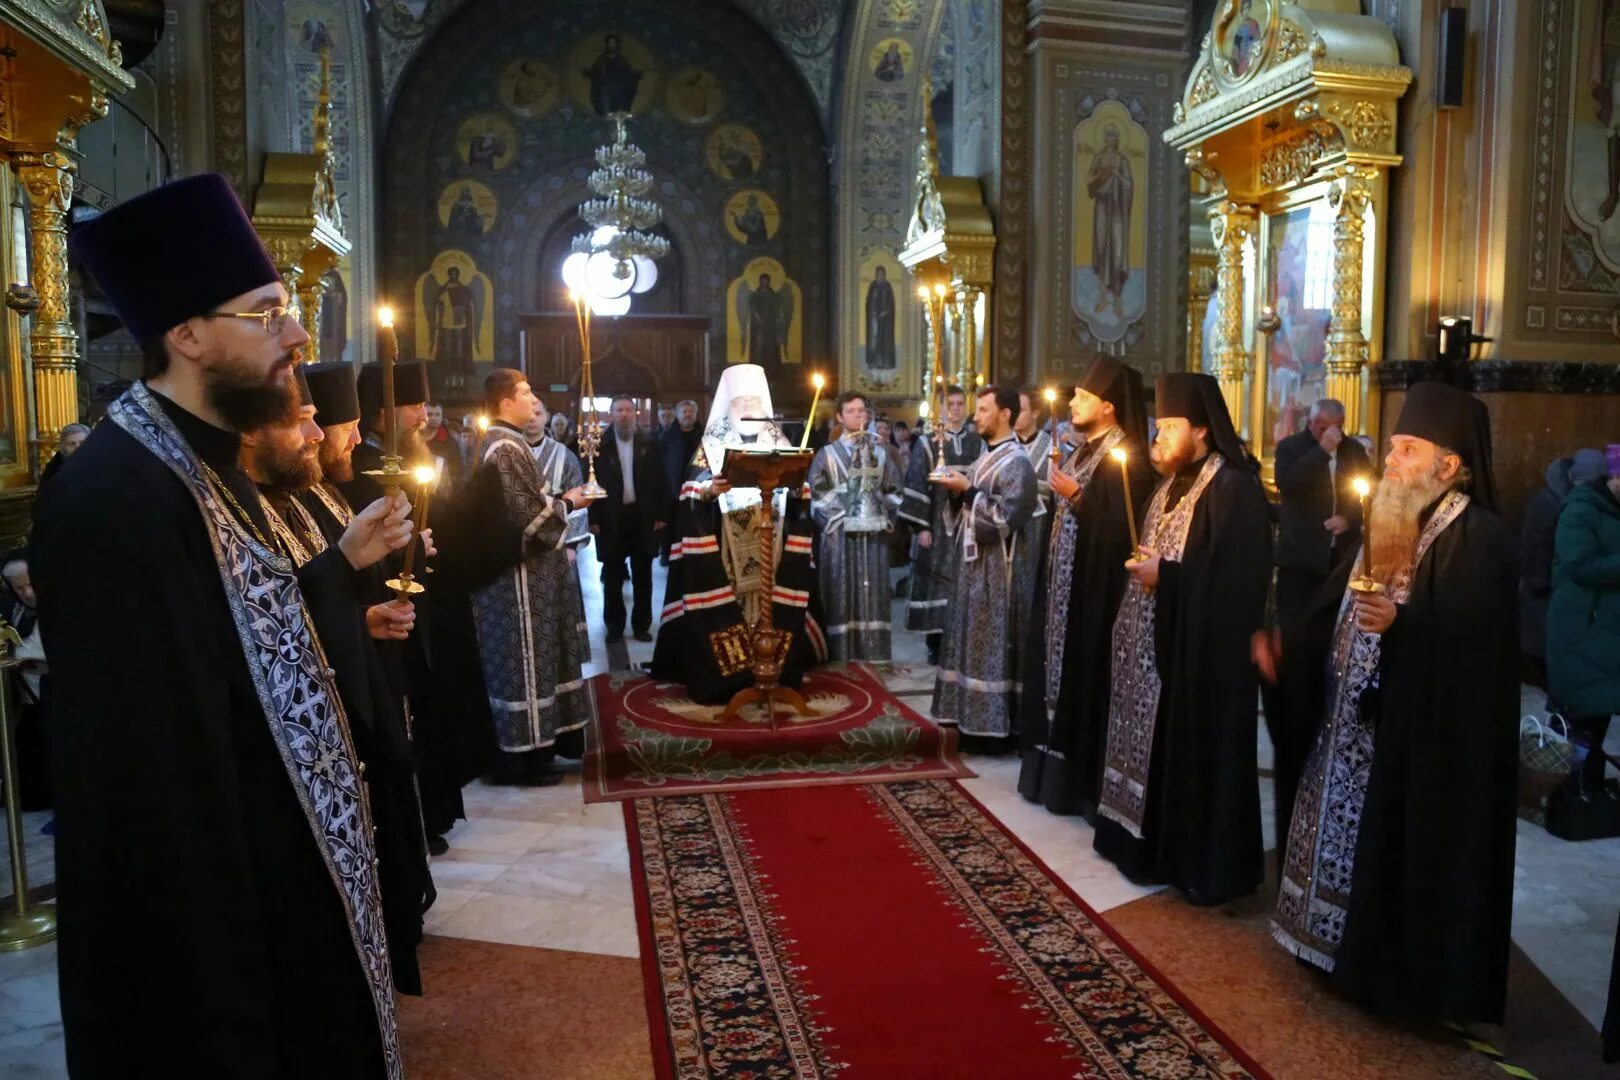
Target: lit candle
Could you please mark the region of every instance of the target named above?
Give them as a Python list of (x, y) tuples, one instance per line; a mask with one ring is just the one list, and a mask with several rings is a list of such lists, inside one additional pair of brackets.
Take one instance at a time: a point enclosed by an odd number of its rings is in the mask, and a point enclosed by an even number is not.
[(476, 419), (476, 424), (480, 433), (486, 433), (490, 425), (490, 421), (487, 415), (480, 414)]
[(1060, 458), (1060, 451), (1056, 431), (1056, 412), (1055, 405), (1057, 397), (1056, 389), (1048, 387), (1044, 392), (1044, 396), (1049, 414), (1049, 439), (1051, 446), (1051, 456), (1055, 465)]
[(1128, 455), (1124, 448), (1117, 447), (1111, 451), (1111, 455), (1120, 465), (1124, 496), (1133, 560), (1140, 558), (1140, 546), (1134, 514), (1134, 506), (1130, 492), (1127, 463)]
[[(377, 318), (380, 328), (379, 343), (383, 368), (384, 424), (384, 457), (394, 459), (396, 470), (398, 458), (398, 444), (395, 384), (394, 380), (398, 351), (397, 339), (394, 328), (394, 313), (390, 307), (382, 306), (377, 309)], [(389, 466), (385, 460), (385, 470)]]
[[(416, 532), (418, 537), (428, 529), (428, 515), (432, 488), (437, 478), (437, 470), (431, 465), (421, 465), (414, 469), (412, 475), (418, 486), (418, 496), (412, 515), (416, 523)], [(404, 554), (401, 573), (401, 580), (410, 580), (413, 557), (417, 544), (413, 542), (406, 547)]]
[(1362, 519), (1362, 558), (1361, 577), (1372, 579), (1371, 508), (1372, 485), (1365, 476), (1357, 476), (1352, 483), (1352, 487), (1359, 499)]
[(802, 453), (807, 450), (812, 428), (816, 420), (816, 412), (819, 402), (819, 398), (825, 383), (824, 375), (816, 371), (812, 376), (814, 391), (813, 401), (806, 422), (799, 449)]

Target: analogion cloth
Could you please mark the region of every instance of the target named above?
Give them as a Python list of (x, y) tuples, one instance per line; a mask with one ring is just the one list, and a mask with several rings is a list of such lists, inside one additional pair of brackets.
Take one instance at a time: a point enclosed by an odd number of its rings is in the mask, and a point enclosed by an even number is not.
[(480, 468), (498, 471), (506, 516), (524, 527), (524, 557), (497, 580), (473, 593), (473, 608), (487, 693), (500, 749), (511, 753), (551, 747), (559, 734), (583, 728), (590, 717), (590, 699), (581, 672), (588, 655), (587, 640), (579, 628), (580, 610), (570, 596), (578, 590), (578, 576), (563, 547), (570, 527), (570, 506), (553, 487), (520, 432), (500, 424), (491, 426), (480, 449)]
[(819, 451), (808, 474), (812, 517), (822, 530), (818, 569), (829, 654), (832, 660), (889, 661), (892, 632), (889, 537), (900, 498), (901, 478), (895, 459), (868, 433), (830, 443)]
[(972, 466), (969, 490), (947, 507), (947, 533), (959, 549), (955, 554), (958, 567), (942, 645), (931, 710), (938, 720), (957, 723), (965, 734), (1000, 736), (1011, 735), (1020, 687), (1017, 680), (1015, 618), (1031, 602), (1017, 590), (1033, 583), (1019, 572), (1019, 560), (1029, 558), (1019, 539), (1037, 504), (1035, 473), (1017, 438), (1009, 438), (987, 450)]

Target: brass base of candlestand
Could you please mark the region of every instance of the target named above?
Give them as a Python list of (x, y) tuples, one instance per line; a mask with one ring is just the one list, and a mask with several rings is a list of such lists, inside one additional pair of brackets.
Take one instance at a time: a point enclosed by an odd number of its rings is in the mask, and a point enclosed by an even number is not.
[(33, 907), (21, 914), (13, 911), (0, 914), (0, 952), (20, 951), (54, 941), (57, 936), (56, 918), (54, 911), (47, 907)]
[(420, 594), (426, 591), (424, 586), (408, 574), (399, 578), (389, 579), (385, 583), (388, 588), (395, 593), (397, 598), (403, 599), (409, 596)]
[(598, 500), (607, 497), (608, 492), (603, 488), (593, 479), (582, 486), (581, 494), (585, 498), (591, 500)]
[(935, 468), (928, 474), (927, 479), (932, 482), (937, 482), (951, 477), (956, 471), (947, 466), (941, 466)]
[(1384, 585), (1376, 580), (1363, 576), (1358, 576), (1350, 580), (1348, 585), (1352, 592), (1367, 595), (1376, 595), (1384, 592)]

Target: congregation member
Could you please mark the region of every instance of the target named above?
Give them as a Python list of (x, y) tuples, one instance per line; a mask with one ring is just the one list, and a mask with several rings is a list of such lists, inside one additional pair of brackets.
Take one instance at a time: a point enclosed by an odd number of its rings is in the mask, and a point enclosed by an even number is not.
[[(408, 600), (366, 604), (362, 588), (360, 604), (346, 594), (333, 603), (319, 596), (309, 597), (309, 609), (337, 685), (357, 753), (372, 814), (378, 862), (377, 873), (395, 985), (402, 992), (419, 995), (423, 991), (416, 951), (422, 940), (423, 916), (436, 895), (429, 871), (411, 748), (400, 710), (389, 691), (386, 670), (372, 640), (401, 640), (414, 628), (415, 610)], [(324, 525), (305, 496), (323, 480), (319, 455), (325, 440), (313, 388), (324, 378), (347, 379), (347, 396), (353, 399), (353, 367), (340, 361), (326, 374), (301, 364), (294, 368), (300, 393), (299, 411), (242, 435), (239, 463), (258, 486), (274, 542), (299, 569), (336, 554), (344, 526)]]
[(655, 444), (661, 444), (664, 434), (675, 424), (676, 412), (675, 407), (667, 404), (658, 404), (655, 410), (655, 421), (648, 432)]
[(936, 719), (956, 725), (964, 737), (964, 746), (998, 751), (1010, 749), (1020, 692), (1016, 653), (1023, 643), (1015, 638), (1014, 618), (1032, 602), (1018, 591), (1033, 584), (1019, 563), (1030, 556), (1020, 539), (1037, 503), (1035, 472), (1012, 427), (1020, 410), (1019, 392), (1007, 386), (983, 386), (976, 399), (975, 425), (985, 449), (967, 471), (953, 471), (932, 483), (949, 496), (943, 517), (943, 543), (950, 546), (955, 569), (931, 710)]
[[(568, 557), (570, 515), (586, 506), (576, 461), (549, 437), (532, 452), (522, 432), (544, 410), (520, 370), (499, 367), (486, 376), (484, 408), (492, 420), (481, 446), (477, 468), (499, 474), (501, 498), (493, 510), (523, 530), (522, 557), (495, 581), (473, 593), (473, 606), (490, 709), (501, 754), (495, 775), (496, 782), (540, 786), (556, 785), (564, 776), (553, 764), (557, 753), (581, 757), (583, 730), (590, 716), (590, 695), (581, 673), (590, 651), (570, 589), (577, 595), (578, 577)], [(575, 538), (583, 531), (581, 518), (573, 518)], [(574, 481), (565, 489), (556, 486), (560, 478)]]
[(463, 454), (460, 440), (457, 433), (448, 426), (442, 404), (430, 401), (424, 404), (424, 422), (422, 437), (425, 448), (436, 459), (443, 461), (439, 491), (446, 494), (459, 484), (469, 462)]
[[(1543, 687), (1547, 686), (1547, 614), (1551, 594), (1557, 527), (1567, 498), (1579, 487), (1607, 476), (1608, 464), (1603, 451), (1587, 448), (1551, 462), (1544, 472), (1545, 485), (1532, 496), (1523, 513), (1519, 542), (1519, 617), (1520, 650), (1529, 667), (1525, 679)], [(1555, 697), (1550, 704), (1556, 709), (1558, 705)]]
[(90, 434), (90, 427), (81, 423), (72, 423), (64, 426), (61, 430), (56, 451), (41, 471), (39, 481), (41, 487), (51, 481), (66, 462), (79, 448)]
[[(1275, 938), (1295, 956), (1330, 973), (1333, 987), (1380, 1012), (1411, 1021), (1501, 1022), (1506, 989), (1514, 874), (1517, 707), (1515, 567), (1511, 535), (1495, 512), (1489, 415), (1483, 403), (1453, 386), (1430, 382), (1412, 385), (1394, 427), (1384, 473), (1371, 506), (1370, 540), (1353, 564), (1346, 561), (1307, 618), (1283, 623), (1280, 664), (1285, 678), (1310, 681), (1320, 726), (1299, 787), (1272, 926)], [(1377, 583), (1377, 592), (1350, 588), (1352, 571)], [(1270, 678), (1278, 674), (1278, 656), (1262, 654), (1262, 669)]]
[(887, 664), (892, 655), (892, 633), (889, 537), (901, 488), (901, 475), (891, 453), (867, 428), (869, 413), (866, 398), (855, 390), (840, 393), (834, 406), (844, 434), (818, 451), (808, 473), (812, 517), (819, 531), (818, 578), (829, 656), (835, 661), (863, 660)]
[[(342, 555), (295, 570), (276, 552), (255, 485), (238, 464), (241, 435), (285, 414), (294, 393), (292, 368), (307, 340), (274, 264), (225, 178), (210, 173), (155, 188), (77, 227), (69, 245), (143, 350), (143, 376), (121, 396), (37, 505), (32, 548), (42, 636), (52, 664), (56, 817), (57, 959), (67, 1069), (80, 1077), (126, 1075), (135, 1062), (160, 1062), (172, 1074), (217, 1075), (224, 1063), (264, 1076), (395, 1077), (402, 1075), (390, 963), (360, 762), (306, 604), (357, 603), (355, 573), (412, 540), (406, 499), (378, 499), (358, 513), (336, 545)], [(117, 587), (89, 569), (106, 561), (108, 537), (116, 537)]]
[[(783, 489), (772, 496), (781, 540), (773, 552), (761, 550), (760, 517), (773, 512), (759, 488), (733, 487), (724, 474), (727, 455), (744, 450), (794, 449), (774, 420), (770, 388), (762, 366), (736, 363), (723, 369), (697, 454), (681, 489), (662, 617), (651, 669), (654, 679), (682, 684), (693, 701), (705, 704), (722, 703), (753, 682), (745, 633), (764, 615), (792, 638), (778, 683), (791, 689), (800, 686), (806, 668), (827, 658), (826, 639), (811, 608), (816, 580), (812, 560), (814, 526), (801, 500)], [(774, 560), (774, 591), (767, 596), (764, 589), (765, 559)]]
[(936, 417), (933, 433), (913, 440), (899, 514), (913, 531), (914, 543), (905, 629), (924, 633), (929, 664), (939, 664), (941, 640), (946, 623), (956, 570), (956, 557), (943, 535), (949, 495), (944, 488), (931, 487), (929, 479), (937, 465), (961, 470), (970, 467), (984, 451), (984, 441), (966, 420), (966, 397), (961, 387), (949, 386), (946, 392), (946, 413), (942, 430)]
[[(1043, 619), (1030, 629), (1027, 651), (1032, 661), (1021, 714), (1022, 764), (1018, 787), (1024, 797), (1058, 814), (1082, 814), (1095, 824), (1110, 699), (1113, 625), (1128, 577), (1124, 564), (1131, 555), (1130, 514), (1142, 522), (1157, 477), (1149, 460), (1144, 394), (1139, 373), (1111, 357), (1099, 357), (1087, 368), (1068, 405), (1073, 427), (1084, 439), (1049, 476), (1055, 504), (1042, 591), (1046, 603)], [(1118, 450), (1125, 454), (1124, 473), (1113, 455)]]
[[(698, 406), (696, 401), (687, 398), (676, 405), (674, 414), (675, 420), (664, 432), (659, 442), (659, 452), (664, 472), (666, 504), (665, 521), (673, 524), (677, 519), (680, 491), (702, 437), (702, 432), (698, 425)], [(676, 530), (667, 527), (662, 534), (660, 549), (662, 563), (667, 566)]]
[(549, 423), (551, 437), (560, 444), (571, 449), (578, 449), (574, 446), (575, 434), (572, 424), (565, 412), (558, 412), (551, 415)]
[(622, 642), (627, 618), (623, 594), (628, 572), (632, 590), (630, 625), (635, 641), (652, 642), (652, 559), (657, 552), (658, 534), (664, 528), (666, 509), (662, 462), (651, 437), (637, 425), (634, 399), (620, 394), (611, 401), (611, 424), (603, 435), (596, 465), (597, 481), (608, 494), (589, 503), (590, 530), (595, 537), (597, 555), (602, 567), (604, 598), (603, 619), (609, 644)]
[(1257, 679), (1249, 661), (1250, 636), (1262, 626), (1270, 576), (1271, 538), (1267, 504), (1254, 461), (1238, 438), (1215, 378), (1203, 374), (1173, 373), (1157, 378), (1157, 434), (1150, 456), (1161, 478), (1141, 522), (1141, 556), (1127, 564), (1128, 582), (1115, 619), (1106, 749), (1094, 847), (1135, 882), (1173, 884), (1195, 905), (1216, 904), (1249, 894), (1261, 883), (1263, 872), (1257, 761)]

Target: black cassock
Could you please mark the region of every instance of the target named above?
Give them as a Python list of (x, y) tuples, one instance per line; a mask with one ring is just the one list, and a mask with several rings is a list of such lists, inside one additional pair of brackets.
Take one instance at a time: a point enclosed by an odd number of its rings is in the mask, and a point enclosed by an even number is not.
[[(414, 754), (406, 730), (402, 701), (394, 692), (376, 642), (364, 625), (364, 613), (381, 590), (374, 567), (362, 572), (362, 601), (352, 613), (359, 623), (359, 638), (348, 638), (340, 648), (321, 633), (349, 719), (357, 753), (367, 767), (365, 778), (371, 801), (379, 865), (378, 875), (396, 987), (403, 993), (422, 994), (417, 951), (423, 937), (423, 915), (437, 896), (429, 868), (420, 803), (416, 791)], [(320, 530), (329, 549), (335, 548), (346, 527), (314, 492), (303, 492), (297, 496)], [(279, 512), (281, 496), (266, 494)], [(327, 495), (341, 501), (342, 494), (331, 488)]]
[[(408, 698), (422, 811), (427, 834), (440, 837), (465, 815), (461, 787), (487, 769), (493, 761), (493, 726), (484, 687), (468, 592), (456, 569), (468, 556), (450, 537), (461, 538), (456, 514), (446, 499), (439, 499), (428, 520), (440, 554), (429, 562), (418, 545), (412, 571), (427, 590), (414, 598), (419, 616), (412, 634), (402, 643), (378, 643), (397, 693)], [(382, 468), (382, 450), (370, 440), (355, 448), (352, 459), (354, 479), (340, 487), (352, 507), (364, 507), (383, 495), (382, 486), (365, 472)], [(377, 580), (394, 576), (400, 568), (397, 555), (383, 563), (388, 569)], [(367, 600), (374, 603), (393, 598), (384, 588)], [(414, 484), (406, 492), (414, 496)]]
[[(36, 509), (32, 570), (52, 673), (60, 991), (69, 1071), (76, 1077), (126, 1076), (141, 1063), (161, 1063), (167, 1075), (366, 1077), (385, 1073), (377, 1017), (338, 890), (266, 722), (196, 501), (170, 468), (112, 421), (99, 425)], [(252, 481), (235, 466), (239, 440), (158, 397), (170, 420), (269, 537)], [(298, 571), (299, 585), (314, 615), (358, 604), (354, 572), (335, 550)]]
[[(1514, 540), (1497, 516), (1474, 503), (1436, 538), (1416, 570), (1409, 599), (1382, 640), (1378, 689), (1362, 698), (1362, 712), (1376, 716), (1373, 757), (1358, 835), (1344, 932), (1331, 977), (1338, 989), (1380, 1011), (1412, 1020), (1501, 1021), (1506, 989), (1514, 866), (1519, 688)], [(1307, 680), (1289, 696), (1290, 705), (1322, 713), (1322, 666), (1351, 566), (1346, 560), (1323, 587), (1307, 623), (1283, 628), (1284, 679)]]
[[(1113, 624), (1128, 575), (1123, 567), (1131, 548), (1122, 474), (1115, 460), (1101, 461), (1079, 497), (1079, 504), (1056, 515), (1048, 556), (1057, 551), (1064, 517), (1073, 517), (1073, 552), (1066, 605), (1049, 592), (1062, 582), (1063, 570), (1043, 565), (1036, 589), (1036, 612), (1027, 646), (1028, 663), (1020, 731), (1023, 762), (1018, 787), (1024, 797), (1060, 814), (1083, 814), (1095, 823), (1108, 719)], [(1158, 481), (1145, 448), (1127, 439), (1121, 444), (1129, 455), (1130, 493), (1139, 526)], [(1057, 645), (1062, 660), (1057, 693), (1048, 721), (1048, 614), (1054, 604), (1066, 606), (1067, 617)], [(1101, 440), (1089, 444), (1096, 453)]]
[[(1201, 903), (1217, 903), (1243, 896), (1256, 889), (1264, 878), (1257, 763), (1258, 676), (1251, 658), (1251, 634), (1262, 627), (1271, 574), (1271, 534), (1266, 498), (1254, 473), (1231, 461), (1215, 475), (1194, 512), (1181, 561), (1162, 563), (1155, 598), (1155, 656), (1163, 685), (1154, 732), (1143, 839), (1138, 840), (1113, 820), (1098, 821), (1094, 847), (1133, 878), (1173, 884)], [(1197, 467), (1178, 478), (1177, 483), (1189, 483)]]

